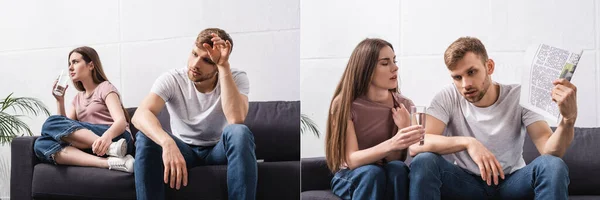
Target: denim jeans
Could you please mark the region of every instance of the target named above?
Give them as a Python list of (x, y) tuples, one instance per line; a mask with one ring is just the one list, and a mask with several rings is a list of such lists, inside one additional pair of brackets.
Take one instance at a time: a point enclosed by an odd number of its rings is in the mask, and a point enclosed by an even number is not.
[(408, 198), (408, 176), (409, 170), (405, 163), (401, 161), (393, 161), (382, 165), (371, 164), (369, 165), (365, 165), (352, 170), (348, 169), (342, 169), (336, 173), (331, 182), (333, 193), (343, 199), (355, 199), (359, 200), (366, 199), (395, 199), (395, 200)]
[[(69, 143), (61, 140), (61, 138), (69, 135), (79, 129), (87, 129), (99, 136), (103, 135), (105, 131), (109, 129), (110, 126), (104, 125), (93, 124), (70, 119), (65, 116), (59, 115), (52, 115), (44, 123), (42, 127), (41, 136), (37, 138), (34, 144), (34, 152), (39, 159), (44, 162), (56, 164), (53, 157), (55, 153), (70, 145)], [(127, 143), (127, 154), (131, 154), (135, 148), (133, 146), (133, 138), (128, 131), (124, 131), (121, 135), (117, 136), (111, 141), (115, 142), (122, 138), (125, 138)], [(92, 153), (91, 149), (81, 149), (84, 151), (91, 154)]]
[(459, 167), (447, 161), (440, 155), (428, 152), (417, 154), (411, 164), (411, 171), (409, 175), (410, 181), (409, 191), (410, 199), (418, 200), (441, 199), (519, 199), (567, 199), (569, 179), (567, 166), (560, 158), (549, 155), (544, 155), (540, 156), (534, 160), (528, 165), (511, 174), (505, 175), (505, 180), (499, 179), (499, 184), (488, 186), (479, 175), (474, 175)]
[[(257, 175), (257, 163), (255, 153), (255, 147), (254, 138), (247, 126), (239, 124), (233, 124), (225, 127), (220, 140), (215, 146), (206, 147), (189, 145), (172, 135), (170, 135), (175, 141), (185, 160), (188, 171), (195, 166), (208, 165), (222, 165), (227, 164), (227, 175), (228, 199), (242, 199), (246, 200), (255, 199), (256, 195)], [(165, 199), (165, 187), (169, 187), (163, 182), (164, 168), (162, 156), (162, 147), (157, 144), (141, 132), (136, 135), (136, 161), (134, 165), (136, 190), (137, 199)], [(190, 182), (203, 180), (187, 180)]]

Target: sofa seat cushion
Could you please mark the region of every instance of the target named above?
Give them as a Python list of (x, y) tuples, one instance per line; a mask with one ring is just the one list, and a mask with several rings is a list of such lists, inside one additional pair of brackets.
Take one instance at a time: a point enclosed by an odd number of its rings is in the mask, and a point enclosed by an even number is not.
[(306, 191), (301, 193), (301, 199), (304, 200), (339, 200), (340, 198), (333, 194), (331, 190), (312, 190), (310, 191)]
[(85, 197), (85, 199), (135, 199), (135, 192), (134, 175), (130, 173), (105, 169), (90, 167), (83, 167), (65, 166), (42, 163), (34, 166), (32, 186), (32, 194), (34, 198), (78, 199)]
[[(282, 162), (264, 162), (258, 163), (258, 178), (257, 199), (299, 199), (299, 195), (300, 179), (299, 175), (300, 171), (299, 161), (284, 161)], [(227, 199), (227, 165), (215, 165), (213, 166), (202, 166), (193, 168), (189, 171), (188, 186), (182, 188), (178, 191), (170, 189), (167, 192), (167, 199), (198, 199), (199, 196), (205, 199)]]
[[(45, 199), (135, 199), (134, 175), (123, 172), (91, 167), (85, 167), (65, 166), (41, 163), (34, 167), (32, 193), (34, 198)], [(257, 199), (299, 199), (300, 177), (300, 161), (285, 161), (283, 162), (264, 162), (258, 163), (258, 178)], [(179, 191), (167, 188), (166, 193), (167, 199), (196, 199), (201, 196), (205, 199), (227, 199), (227, 165), (215, 165), (213, 166), (203, 166), (195, 167), (189, 170), (188, 187), (182, 187)]]

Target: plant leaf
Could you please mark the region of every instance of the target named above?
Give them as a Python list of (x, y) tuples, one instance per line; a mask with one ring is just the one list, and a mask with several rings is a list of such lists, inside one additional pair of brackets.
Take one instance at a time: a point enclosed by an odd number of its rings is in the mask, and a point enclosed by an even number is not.
[(315, 136), (320, 137), (320, 130), (319, 132), (318, 127), (316, 124), (308, 115), (302, 114), (301, 115), (301, 133), (303, 133), (306, 131), (314, 132)]
[(23, 97), (11, 98), (12, 94), (11, 92), (11, 95), (10, 95), (0, 103), (3, 103), (3, 107), (2, 111), (10, 107), (16, 112), (17, 107), (23, 114), (32, 114), (36, 116), (37, 116), (43, 113), (47, 116), (51, 115), (50, 114), (50, 113), (46, 107), (43, 103), (43, 102), (35, 98), (27, 97)]
[[(21, 120), (22, 117), (29, 117), (29, 115), (39, 116), (43, 114), (49, 117), (50, 113), (46, 107), (43, 102), (35, 98), (27, 97), (20, 97), (14, 98), (12, 93), (0, 101), (0, 143), (10, 143), (14, 137), (19, 136), (16, 134), (21, 133), (20, 135), (26, 134), (31, 136), (33, 134), (29, 127), (26, 123)], [(21, 113), (19, 114), (10, 114), (4, 111), (10, 108), (16, 113)]]

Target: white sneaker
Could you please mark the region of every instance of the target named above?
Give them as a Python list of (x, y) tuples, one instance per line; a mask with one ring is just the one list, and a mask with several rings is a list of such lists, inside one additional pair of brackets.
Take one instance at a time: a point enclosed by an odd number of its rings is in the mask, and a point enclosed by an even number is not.
[(106, 153), (107, 155), (121, 158), (125, 156), (127, 152), (127, 145), (126, 140), (122, 138), (116, 142), (112, 142), (110, 146), (109, 147), (108, 152)]
[(135, 160), (133, 156), (129, 155), (126, 155), (126, 156), (122, 158), (116, 157), (109, 157), (107, 160), (109, 167), (110, 170), (117, 170), (126, 172), (133, 173), (134, 169), (134, 164)]

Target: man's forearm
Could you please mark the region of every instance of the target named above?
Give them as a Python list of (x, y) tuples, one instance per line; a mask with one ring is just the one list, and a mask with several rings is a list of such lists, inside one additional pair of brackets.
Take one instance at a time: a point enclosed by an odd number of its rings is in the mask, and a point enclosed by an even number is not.
[(132, 122), (135, 126), (137, 128), (153, 141), (159, 145), (163, 146), (167, 143), (174, 140), (163, 130), (158, 118), (149, 110), (138, 109), (135, 114), (134, 119), (133, 117)]
[(223, 110), (226, 118), (229, 124), (239, 124), (243, 123), (247, 114), (248, 110), (248, 103), (244, 100), (235, 83), (229, 66), (218, 66), (219, 74), (219, 79), (221, 90), (221, 101)]
[(475, 138), (463, 136), (459, 136), (449, 137), (440, 135), (430, 134), (425, 134), (424, 145), (415, 144), (411, 146), (411, 155), (412, 155), (424, 152), (431, 152), (436, 153), (441, 155), (453, 153), (461, 151), (466, 150), (469, 144)]
[(561, 121), (556, 129), (545, 144), (543, 154), (548, 154), (553, 155), (558, 157), (562, 157), (571, 143), (574, 137), (574, 122), (570, 122), (563, 119)]

